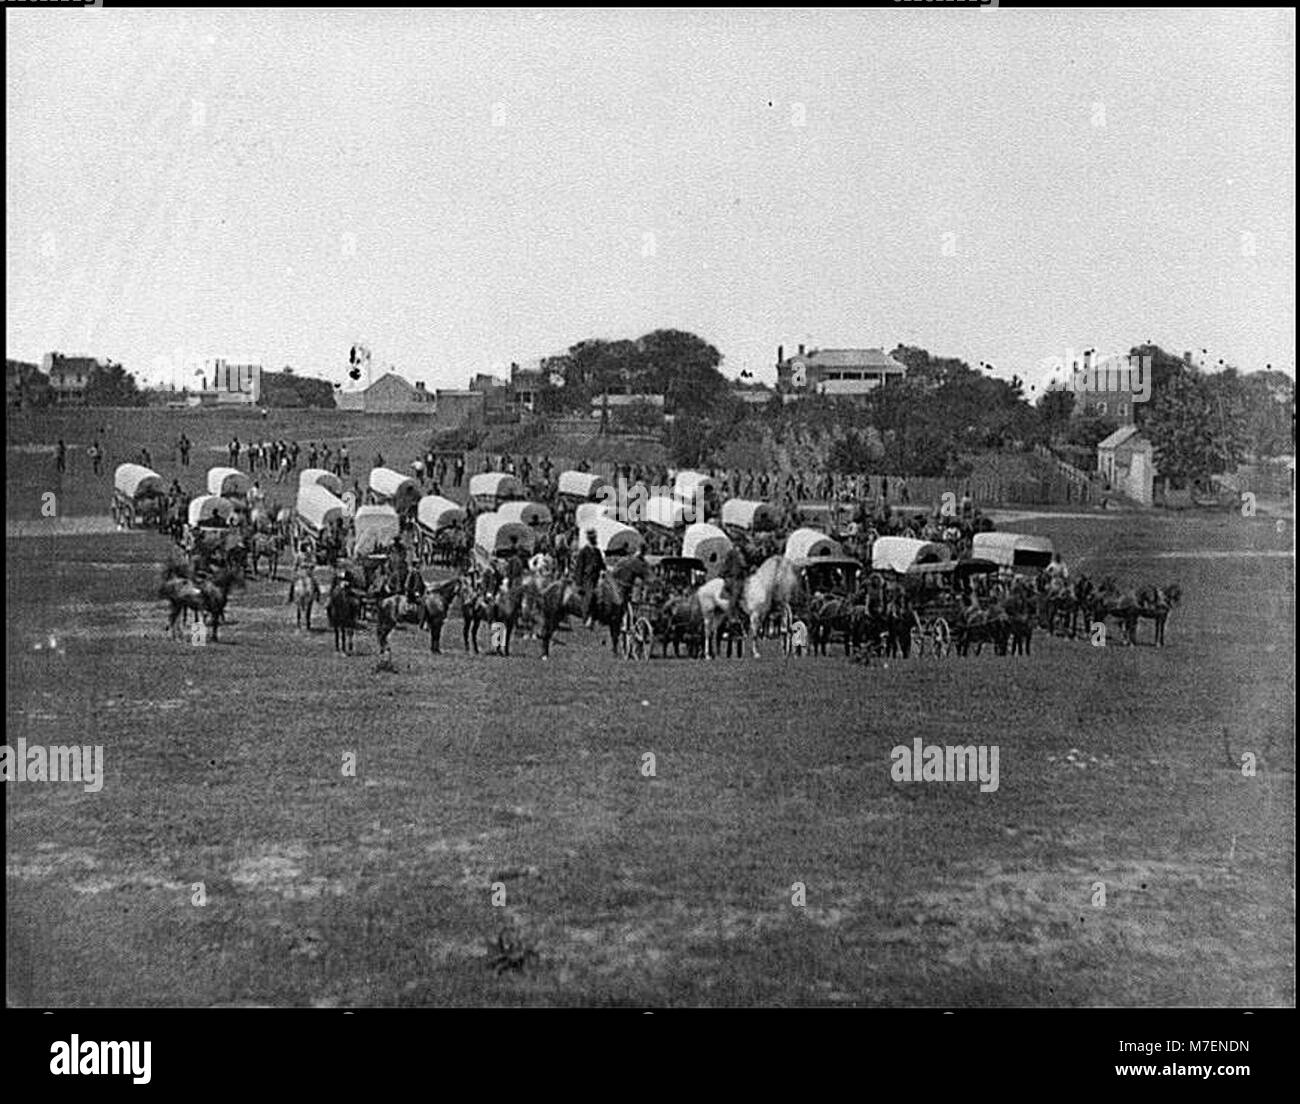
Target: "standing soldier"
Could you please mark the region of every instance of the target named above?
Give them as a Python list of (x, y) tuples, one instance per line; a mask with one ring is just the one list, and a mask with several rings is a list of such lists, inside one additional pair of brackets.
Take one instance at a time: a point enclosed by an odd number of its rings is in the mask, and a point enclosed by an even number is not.
[(589, 529), (586, 533), (587, 542), (578, 552), (575, 563), (575, 580), (582, 597), (582, 610), (585, 626), (590, 629), (592, 625), (591, 608), (596, 586), (605, 567), (604, 559), (597, 543), (597, 533), (595, 529)]
[(61, 474), (66, 471), (66, 446), (64, 440), (59, 438), (56, 448), (56, 471)]

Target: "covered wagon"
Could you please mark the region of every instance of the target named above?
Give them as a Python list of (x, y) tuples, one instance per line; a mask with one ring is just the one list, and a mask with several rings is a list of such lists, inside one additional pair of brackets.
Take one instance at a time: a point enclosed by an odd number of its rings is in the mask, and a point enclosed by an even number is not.
[(310, 562), (316, 561), (327, 542), (327, 533), (346, 518), (347, 510), (344, 502), (321, 485), (308, 485), (299, 489), (292, 529), (294, 550), (307, 557)]
[(703, 473), (688, 470), (677, 473), (674, 481), (673, 498), (688, 506), (693, 506), (697, 514), (697, 520), (703, 521), (706, 501), (716, 493), (716, 479)]
[(1047, 567), (1052, 561), (1055, 550), (1053, 542), (1049, 538), (1033, 535), (994, 531), (976, 533), (972, 539), (971, 558), (986, 560), (1003, 567), (1018, 571), (1034, 572)]
[(714, 578), (720, 573), (727, 554), (734, 546), (727, 534), (717, 527), (703, 522), (697, 522), (687, 527), (683, 538), (681, 551), (682, 557), (698, 559), (705, 564), (707, 578)]
[(478, 515), (475, 521), (475, 539), (474, 556), (477, 566), (481, 569), (496, 557), (514, 554), (531, 555), (534, 549), (535, 537), (533, 530), (521, 522), (508, 520), (494, 511)]
[(252, 486), (251, 476), (234, 468), (226, 467), (214, 467), (209, 470), (207, 476), (207, 488), (209, 494), (229, 499), (236, 500), (236, 505), (245, 499)]
[(613, 516), (613, 506), (604, 502), (583, 502), (577, 506), (574, 514), (575, 524), (579, 531), (584, 533), (595, 522), (601, 518), (608, 518)]
[[(644, 541), (640, 533), (631, 526), (609, 517), (601, 516), (587, 526), (587, 530), (595, 529), (597, 546), (605, 556), (619, 556), (635, 554), (643, 549)], [(581, 530), (578, 535), (581, 543), (586, 543), (585, 530)]]
[(724, 529), (748, 533), (774, 529), (777, 523), (777, 514), (772, 506), (762, 501), (733, 498), (723, 503), (721, 510), (721, 522)]
[(188, 522), (191, 528), (224, 528), (228, 526), (235, 513), (234, 503), (218, 495), (205, 495), (194, 498), (188, 505)]
[(821, 531), (809, 528), (798, 528), (789, 535), (785, 543), (784, 556), (791, 561), (823, 557), (841, 557), (845, 554), (842, 545)]
[(309, 468), (301, 472), (299, 478), (299, 489), (310, 486), (322, 486), (334, 495), (341, 498), (344, 492), (342, 480), (336, 475), (328, 470), (317, 468)]
[(416, 527), (417, 553), (421, 561), (427, 564), (440, 563), (456, 567), (461, 566), (465, 547), (465, 533), (466, 511), (453, 501), (438, 495), (428, 495), (421, 498), (416, 508)]
[(416, 480), (386, 467), (378, 467), (371, 470), (369, 474), (368, 485), (377, 505), (392, 507), (400, 517), (408, 517), (414, 512), (422, 496), (420, 488)]
[(373, 556), (385, 556), (393, 543), (400, 535), (401, 525), (398, 513), (391, 505), (364, 505), (357, 508), (353, 521), (354, 538), (353, 545), (353, 557), (360, 559)]
[(688, 512), (694, 518), (693, 511), (677, 500), (666, 496), (656, 496), (645, 501), (640, 510), (643, 531), (647, 537), (648, 551), (658, 555), (680, 555), (680, 535), (686, 524)]
[(593, 473), (571, 470), (560, 472), (557, 485), (558, 495), (576, 502), (593, 502), (602, 498), (609, 484), (604, 478)]
[(888, 536), (876, 538), (872, 547), (872, 569), (902, 575), (915, 575), (938, 569), (952, 560), (951, 550), (947, 544), (904, 537)]
[(469, 481), (468, 492), (470, 498), (478, 508), (487, 511), (495, 511), (500, 504), (504, 502), (524, 498), (524, 490), (522, 484), (515, 476), (500, 472), (485, 472), (472, 476)]
[(114, 475), (114, 490), (111, 510), (114, 521), (120, 526), (129, 528), (149, 522), (157, 522), (163, 513), (165, 497), (163, 480), (159, 474), (141, 465), (128, 463), (117, 466)]
[(502, 503), (497, 510), (498, 515), (508, 520), (520, 522), (534, 529), (544, 528), (552, 523), (551, 511), (544, 504), (519, 500)]

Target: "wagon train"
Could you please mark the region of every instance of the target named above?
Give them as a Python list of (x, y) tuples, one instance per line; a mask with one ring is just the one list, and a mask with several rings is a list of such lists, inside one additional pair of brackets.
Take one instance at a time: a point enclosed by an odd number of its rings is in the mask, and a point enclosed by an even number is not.
[(111, 511), (115, 523), (120, 527), (131, 528), (157, 524), (165, 512), (165, 497), (163, 480), (159, 474), (144, 466), (127, 463), (117, 467), (114, 477), (114, 489)]

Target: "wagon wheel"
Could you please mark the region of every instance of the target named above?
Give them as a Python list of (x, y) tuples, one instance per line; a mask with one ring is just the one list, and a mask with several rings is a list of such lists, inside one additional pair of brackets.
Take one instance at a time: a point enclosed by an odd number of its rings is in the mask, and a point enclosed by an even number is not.
[(653, 628), (649, 620), (645, 616), (641, 616), (636, 619), (630, 638), (629, 651), (629, 657), (647, 662), (651, 657), (654, 635)]
[(950, 627), (946, 619), (938, 616), (932, 624), (933, 644), (935, 655), (941, 657), (950, 655), (952, 644)]
[(930, 627), (926, 624), (918, 623), (912, 627), (910, 634), (911, 638), (911, 649), (918, 659), (924, 658), (928, 643), (931, 639)]
[(619, 653), (623, 659), (633, 659), (633, 641), (634, 621), (630, 605), (625, 611), (621, 627), (619, 643)]

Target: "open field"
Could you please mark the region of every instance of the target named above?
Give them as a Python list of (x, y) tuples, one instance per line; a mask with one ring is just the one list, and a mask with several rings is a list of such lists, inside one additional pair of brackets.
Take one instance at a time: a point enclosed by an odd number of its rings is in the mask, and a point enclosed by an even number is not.
[[(1113, 520), (1037, 517), (1016, 526), (1052, 536), (1076, 568), (1138, 581), (1179, 581), (1186, 597), (1170, 621), (1168, 649), (1103, 647), (1036, 636), (1032, 658), (926, 659), (860, 668), (841, 659), (623, 663), (578, 625), (543, 664), (529, 641), (510, 660), (462, 655), (457, 617), (444, 630), (445, 656), (430, 657), (426, 637), (407, 629), (395, 638), (396, 673), (376, 672), (374, 638), (358, 636), (360, 656), (336, 658), (328, 632), (296, 636), (282, 583), (236, 592), (223, 643), (200, 648), (166, 641), (156, 590), (162, 539), (145, 533), (8, 540), (7, 742), (103, 744), (107, 782), (97, 794), (74, 784), (18, 784), (7, 789), (9, 999), (26, 1005), (295, 1004), (331, 1006), (460, 1004), (1291, 1005), (1294, 994), (1294, 597), (1289, 520), (1142, 516)], [(891, 782), (889, 749), (919, 736), (928, 742), (999, 745), (1000, 788)], [(508, 926), (537, 955), (498, 975), (487, 947)], [(1246, 750), (1259, 755), (1259, 775), (1247, 779), (1233, 765)], [(791, 906), (792, 883), (806, 884), (807, 907)], [(656, 777), (640, 774), (643, 753), (656, 754)], [(1093, 908), (1095, 882), (1106, 883), (1106, 906)], [(340, 770), (347, 752), (358, 756), (355, 778)], [(493, 907), (492, 884), (504, 884), (506, 904)], [(200, 881), (208, 903), (190, 903)]]

